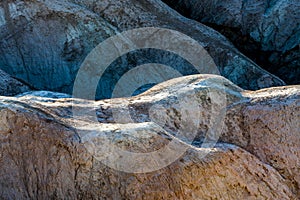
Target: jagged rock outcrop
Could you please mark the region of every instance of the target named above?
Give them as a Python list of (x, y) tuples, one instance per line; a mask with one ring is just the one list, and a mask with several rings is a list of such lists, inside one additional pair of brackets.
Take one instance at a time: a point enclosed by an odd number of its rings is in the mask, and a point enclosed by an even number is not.
[(13, 96), (18, 94), (23, 93), (30, 90), (30, 89), (28, 86), (13, 78), (9, 75), (3, 71), (1, 69), (0, 71), (0, 96)]
[(300, 83), (300, 3), (298, 0), (255, 0), (250, 1), (238, 0), (220, 0), (216, 1), (204, 0), (163, 0), (169, 5), (184, 15), (188, 17), (211, 26), (223, 34), (237, 46), (245, 54), (269, 71), (275, 74), (291, 85)]
[[(197, 75), (170, 80), (156, 86), (144, 93), (135, 97), (94, 101), (78, 99), (54, 99), (29, 95), (16, 98), (3, 96), (0, 100), (0, 184), (1, 190), (0, 195), (2, 199), (50, 198), (63, 199), (222, 199), (298, 199), (297, 184), (299, 173), (299, 123), (299, 99), (300, 91), (299, 86), (274, 88), (252, 92), (244, 91), (222, 77), (207, 75)], [(168, 147), (170, 151), (167, 157), (159, 150)], [(139, 152), (146, 155), (142, 160), (136, 159)], [(216, 146), (210, 146), (211, 142), (217, 142), (218, 137), (221, 137)], [(129, 157), (123, 157), (122, 151), (129, 152)], [(173, 155), (180, 155), (178, 159), (172, 160)], [(159, 158), (154, 156), (157, 151), (161, 153)], [(164, 167), (159, 164), (172, 162)], [(133, 174), (130, 170), (138, 172)], [(117, 147), (117, 152), (113, 147)]]
[[(245, 89), (258, 89), (273, 86), (284, 85), (283, 81), (263, 70), (233, 47), (221, 34), (195, 21), (186, 19), (158, 0), (149, 0), (135, 1), (131, 0), (121, 1), (114, 1), (110, 0), (102, 1), (86, 0), (88, 1), (72, 0), (53, 1), (49, 0), (44, 1), (36, 0), (29, 1), (13, 0), (7, 0), (0, 3), (0, 67), (5, 71), (29, 83), (37, 89), (55, 91), (71, 94), (74, 80), (81, 63), (89, 52), (102, 41), (121, 31), (150, 26), (173, 29), (183, 33), (193, 38), (207, 50), (214, 60), (221, 74)], [(128, 70), (138, 64), (143, 64), (151, 62), (155, 62), (172, 65), (180, 69), (188, 64), (184, 59), (179, 59), (177, 55), (148, 50), (141, 50), (126, 55), (113, 63), (112, 72), (122, 72)], [(121, 78), (119, 73), (108, 74), (107, 80), (112, 82)], [(105, 91), (111, 91), (110, 84), (105, 83), (100, 90)], [(187, 75), (196, 73), (194, 69), (188, 68), (183, 70)], [(101, 95), (97, 98), (108, 98)]]

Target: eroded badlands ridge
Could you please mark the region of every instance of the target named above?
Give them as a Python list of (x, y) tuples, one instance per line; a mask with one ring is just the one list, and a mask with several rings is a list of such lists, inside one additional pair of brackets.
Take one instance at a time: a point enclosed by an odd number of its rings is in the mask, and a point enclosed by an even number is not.
[[(43, 97), (28, 94), (22, 97), (1, 97), (0, 104), (0, 175), (1, 199), (50, 199), (162, 199), (297, 199), (299, 188), (299, 115), (300, 91), (298, 86), (271, 88), (254, 92), (244, 91), (222, 77), (210, 75), (196, 75), (171, 80), (163, 83), (136, 97), (105, 100), (97, 102), (70, 98), (58, 99)], [(147, 162), (140, 160), (122, 160), (118, 152), (108, 152), (101, 147), (105, 144), (115, 145), (121, 151), (140, 153), (154, 152), (169, 145), (173, 141), (173, 151), (185, 150), (179, 158), (166, 167), (150, 172), (156, 167), (155, 157)], [(135, 170), (150, 171), (147, 173), (125, 173), (126, 166), (132, 166)], [(215, 147), (209, 147), (209, 143), (219, 136), (221, 137)], [(109, 165), (109, 156), (115, 156), (115, 165)], [(152, 109), (162, 110), (160, 117)], [(121, 113), (130, 113), (123, 118)], [(168, 157), (162, 157), (164, 161), (168, 162)], [(212, 126), (215, 132), (209, 132)], [(218, 121), (218, 116), (225, 120)], [(185, 121), (189, 122), (187, 127)], [(125, 169), (120, 171), (115, 169)]]
[(214, 1), (206, 0), (163, 0), (173, 8), (177, 10), (185, 16), (206, 24), (214, 28), (225, 36), (240, 50), (261, 66), (270, 72), (278, 76), (289, 84), (299, 84), (300, 82), (300, 2), (297, 0), (253, 0), (249, 1), (239, 0), (218, 0)]
[[(214, 30), (195, 21), (187, 19), (170, 8), (159, 0), (125, 0), (121, 1), (109, 0), (54, 0), (33, 0), (29, 1), (13, 0), (8, 0), (0, 3), (0, 68), (6, 72), (24, 81), (37, 90), (47, 90), (71, 94), (75, 78), (79, 67), (90, 51), (107, 38), (123, 31), (145, 27), (155, 27), (166, 28), (178, 31), (191, 37), (207, 50), (219, 69), (219, 73), (241, 87), (253, 90), (274, 86), (282, 86), (285, 82), (265, 71), (238, 51), (226, 38)], [(111, 71), (127, 71), (138, 64), (153, 63), (163, 63), (180, 71), (184, 71), (184, 75), (189, 75), (197, 73), (192, 68), (182, 69), (187, 63), (173, 54), (169, 55), (165, 52), (159, 52), (147, 50), (139, 50), (125, 55), (111, 65)], [(100, 91), (110, 91), (114, 81), (119, 80), (119, 75), (108, 73), (106, 78), (108, 83), (100, 87)], [(192, 49), (183, 49), (193, 54)], [(106, 95), (99, 95), (100, 99)]]

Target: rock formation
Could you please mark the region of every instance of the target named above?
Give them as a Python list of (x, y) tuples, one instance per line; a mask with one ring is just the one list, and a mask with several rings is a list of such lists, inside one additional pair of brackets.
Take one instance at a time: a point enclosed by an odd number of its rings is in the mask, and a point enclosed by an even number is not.
[(12, 1), (2, 1), (0, 4), (1, 25), (0, 40), (0, 68), (7, 72), (29, 83), (35, 88), (39, 90), (46, 90), (72, 93), (72, 84), (80, 64), (88, 53), (99, 43), (115, 33), (114, 28), (99, 16), (79, 6), (63, 1), (26, 1), (14, 0)]
[(300, 136), (299, 138), (300, 122), (299, 86), (292, 87), (276, 88), (262, 90), (254, 92), (246, 92), (244, 95), (251, 98), (249, 100), (232, 105), (228, 110), (225, 122), (226, 126), (224, 129), (225, 134), (220, 138), (224, 142), (234, 143), (255, 155), (262, 161), (274, 167), (289, 183), (290, 188), (300, 196), (300, 173), (299, 163), (300, 153), (299, 148)]
[(6, 73), (4, 71), (0, 70), (0, 96), (13, 96), (18, 94), (23, 93), (30, 90), (28, 86), (13, 78)]
[(248, 1), (236, 0), (215, 1), (165, 0), (166, 4), (159, 0), (27, 0), (5, 0), (0, 2), (0, 199), (173, 199), (226, 199), (230, 200), (251, 199), (300, 199), (300, 85), (286, 86), (283, 79), (289, 83), (299, 83), (299, 52), (300, 34), (299, 2), (295, 0)]
[(270, 0), (255, 0), (251, 1), (235, 0), (219, 0), (215, 1), (205, 0), (163, 0), (168, 4), (186, 16), (213, 27), (223, 34), (237, 46), (245, 54), (269, 71), (278, 76), (291, 85), (300, 83), (300, 31), (300, 4), (298, 0)]
[[(283, 81), (263, 70), (252, 61), (239, 52), (225, 37), (212, 29), (192, 20), (187, 19), (177, 13), (159, 0), (146, 0), (136, 1), (132, 0), (120, 1), (107, 0), (103, 1), (85, 0), (65, 0), (59, 1), (47, 0), (43, 1), (37, 0), (28, 1), (14, 0), (7, 0), (0, 3), (0, 68), (22, 80), (39, 90), (47, 90), (72, 94), (73, 81), (81, 64), (88, 53), (102, 41), (119, 32), (135, 28), (148, 27), (158, 27), (176, 30), (193, 38), (206, 49), (218, 67), (220, 74), (245, 89), (253, 90), (267, 87), (284, 85)], [(186, 61), (173, 54), (169, 55), (163, 52), (141, 50), (125, 55), (114, 63), (111, 70), (119, 72), (126, 71), (138, 64), (145, 64), (153, 62), (158, 62), (170, 65), (178, 69), (183, 66), (187, 66)], [(183, 75), (197, 74), (194, 69), (186, 68)], [(108, 74), (108, 82), (118, 80), (120, 76)], [(106, 92), (112, 90), (106, 85), (114, 85), (109, 83), (99, 88)], [(97, 98), (108, 98), (101, 95)], [(141, 63), (136, 63), (138, 59)]]
[[(124, 199), (297, 199), (299, 188), (299, 119), (300, 115), (299, 104), (300, 88), (296, 86), (273, 88), (252, 92), (243, 90), (222, 77), (211, 75), (195, 75), (171, 80), (155, 86), (146, 92), (135, 97), (94, 101), (68, 98), (56, 99), (30, 95), (19, 97), (1, 97), (0, 104), (0, 177), (1, 199)], [(147, 156), (142, 159), (124, 159), (119, 152), (131, 152), (129, 157), (137, 158), (134, 153), (150, 154), (170, 146), (170, 152), (160, 158)], [(169, 165), (159, 165), (171, 161), (174, 152), (180, 156)], [(215, 139), (216, 145), (209, 146)], [(133, 169), (140, 173), (128, 172)]]

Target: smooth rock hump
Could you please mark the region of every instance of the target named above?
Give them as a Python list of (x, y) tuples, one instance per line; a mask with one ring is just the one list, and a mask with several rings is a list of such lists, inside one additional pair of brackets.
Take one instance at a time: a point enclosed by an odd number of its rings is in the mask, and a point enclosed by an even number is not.
[[(299, 87), (272, 88), (255, 92), (244, 91), (222, 77), (209, 75), (198, 75), (174, 79), (163, 83), (136, 97), (106, 100), (97, 102), (77, 99), (54, 99), (27, 95), (19, 98), (1, 97), (0, 104), (0, 175), (1, 199), (67, 199), (157, 199), (266, 199), (297, 199), (299, 168), (299, 153), (297, 149), (299, 145)], [(102, 159), (110, 154), (100, 147), (108, 142), (123, 151), (139, 153), (153, 152), (170, 144), (171, 140), (174, 145), (174, 150), (184, 150), (181, 156), (168, 166), (148, 173), (128, 173), (116, 170), (112, 167), (125, 167), (129, 165), (136, 167), (144, 166), (145, 170), (155, 166), (155, 162), (146, 163), (139, 160), (125, 160), (109, 168)], [(206, 147), (201, 139), (207, 134), (209, 121), (216, 116), (217, 110), (222, 111), (225, 105), (226, 110), (223, 131), (218, 132), (220, 139), (215, 147)], [(195, 140), (189, 145), (189, 134), (193, 131), (177, 134), (183, 116), (182, 108), (191, 121), (200, 124), (190, 123), (191, 127), (198, 126)], [(165, 124), (152, 120), (151, 107), (160, 105), (161, 110), (165, 110)], [(115, 118), (115, 113), (123, 113), (128, 108), (133, 122), (129, 123)], [(185, 99), (188, 106), (180, 108), (177, 102)], [(86, 111), (81, 115), (74, 115), (74, 110)], [(199, 107), (203, 109), (198, 116), (194, 114)], [(223, 95), (221, 99), (213, 99), (219, 95)], [(268, 112), (271, 107), (276, 109), (272, 112)], [(198, 104), (193, 108), (194, 99)], [(280, 123), (284, 126), (273, 126)], [(221, 104), (225, 98), (226, 104)]]

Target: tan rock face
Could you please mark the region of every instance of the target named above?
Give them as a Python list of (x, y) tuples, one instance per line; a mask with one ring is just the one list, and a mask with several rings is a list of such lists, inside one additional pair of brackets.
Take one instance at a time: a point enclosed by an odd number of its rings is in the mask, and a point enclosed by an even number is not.
[(277, 88), (272, 88), (255, 92), (245, 92), (243, 95), (249, 97), (249, 100), (233, 105), (228, 110), (225, 124), (227, 125), (224, 131), (225, 133), (222, 137), (222, 141), (236, 144), (255, 155), (262, 161), (274, 167), (284, 178), (289, 180), (291, 186), (295, 192), (300, 190), (300, 179), (299, 175), (300, 169), (299, 161), (300, 156), (299, 145), (300, 139), (299, 135), (300, 131), (300, 106), (299, 86), (291, 86), (293, 87)]
[[(200, 75), (175, 79), (156, 86), (145, 93), (135, 97), (100, 101), (96, 102), (77, 99), (56, 99), (29, 95), (17, 98), (2, 97), (0, 101), (0, 195), (1, 199), (47, 199), (51, 198), (58, 199), (298, 199), (297, 184), (299, 173), (299, 153), (297, 149), (299, 145), (299, 86), (272, 88), (255, 92), (245, 92), (225, 79), (217, 76)], [(213, 126), (217, 132), (220, 121), (214, 121), (217, 110), (222, 113), (224, 106), (226, 110), (224, 116), (223, 131), (218, 134), (209, 131)], [(209, 144), (216, 136), (220, 136), (219, 142), (211, 148)], [(184, 113), (188, 116), (190, 126), (185, 126)], [(119, 113), (129, 112), (125, 121)], [(153, 111), (164, 110), (159, 118)], [(127, 172), (131, 169), (138, 170), (145, 173)], [(179, 152), (180, 156), (173, 161), (172, 158)], [(185, 104), (177, 104), (187, 97)], [(203, 110), (198, 112), (194, 103)], [(73, 115), (79, 110), (82, 115)], [(159, 168), (163, 163), (169, 165)], [(199, 127), (196, 132), (192, 130)]]

